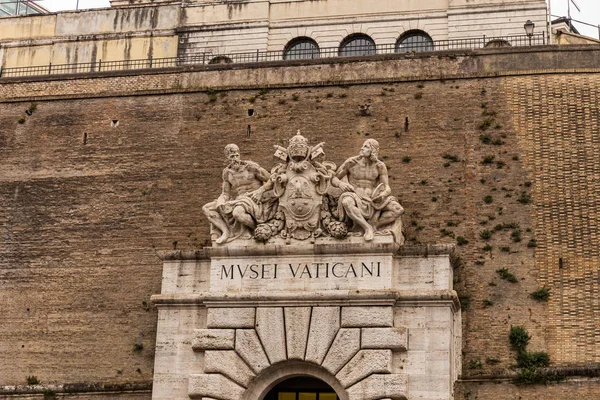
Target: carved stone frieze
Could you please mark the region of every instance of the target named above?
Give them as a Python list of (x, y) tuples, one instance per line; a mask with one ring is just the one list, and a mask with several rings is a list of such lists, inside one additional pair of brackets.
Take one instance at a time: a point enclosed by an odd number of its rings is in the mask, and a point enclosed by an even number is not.
[(234, 144), (226, 145), (225, 154), (228, 163), (222, 174), (223, 179), (221, 195), (214, 201), (205, 205), (203, 211), (211, 224), (212, 239), (217, 246), (237, 240), (254, 238), (258, 242), (267, 242), (276, 237), (284, 239), (288, 244), (293, 240), (314, 240), (319, 237), (328, 236), (341, 240), (350, 235), (360, 235), (366, 243), (372, 241), (375, 235), (392, 234), (399, 245), (403, 244), (401, 215), (404, 210), (396, 198), (391, 195), (386, 165), (378, 158), (379, 144), (375, 139), (367, 139), (357, 155), (345, 160), (338, 169), (334, 162), (324, 161), (324, 142), (311, 146), (306, 138), (299, 133), (289, 140), (288, 147), (275, 146), (275, 155), (281, 162), (268, 172), (253, 161), (240, 161), (239, 147)]

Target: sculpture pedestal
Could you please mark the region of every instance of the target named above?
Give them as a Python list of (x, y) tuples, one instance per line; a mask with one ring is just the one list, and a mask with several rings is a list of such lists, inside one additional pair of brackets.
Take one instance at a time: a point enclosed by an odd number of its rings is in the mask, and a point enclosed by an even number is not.
[(340, 399), (451, 399), (460, 366), (461, 344), (461, 325), (458, 299), (452, 288), (452, 270), (449, 260), (450, 246), (401, 247), (400, 251), (390, 235), (383, 235), (366, 244), (359, 236), (342, 241), (326, 238), (297, 245), (270, 241), (268, 245), (241, 242), (225, 247), (213, 247), (193, 252), (175, 251), (162, 254), (164, 262), (162, 293), (152, 297), (159, 310), (153, 392), (153, 400), (201, 398), (230, 399), (262, 399), (275, 384), (293, 376), (307, 376), (319, 379), (329, 385)]

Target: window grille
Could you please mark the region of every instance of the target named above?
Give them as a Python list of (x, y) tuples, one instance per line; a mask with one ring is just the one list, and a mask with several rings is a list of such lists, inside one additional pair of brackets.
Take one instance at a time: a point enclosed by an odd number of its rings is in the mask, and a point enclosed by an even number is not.
[(396, 52), (399, 53), (409, 52), (413, 52), (434, 51), (434, 46), (433, 41), (430, 36), (426, 33), (422, 31), (410, 31), (405, 34), (397, 41), (396, 46)]
[(376, 49), (375, 42), (368, 35), (360, 34), (356, 34), (348, 37), (341, 43), (339, 50), (339, 55), (344, 57), (351, 56), (365, 56), (372, 55), (376, 54)]
[(284, 60), (307, 59), (319, 58), (319, 47), (317, 43), (313, 40), (309, 38), (305, 37), (300, 37), (292, 40), (285, 46), (284, 52), (283, 56)]

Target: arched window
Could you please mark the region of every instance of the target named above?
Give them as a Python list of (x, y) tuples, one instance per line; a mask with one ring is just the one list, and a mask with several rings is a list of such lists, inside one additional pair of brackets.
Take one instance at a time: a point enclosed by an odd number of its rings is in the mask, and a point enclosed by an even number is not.
[(402, 35), (398, 40), (396, 44), (395, 51), (398, 53), (410, 52), (414, 52), (433, 51), (434, 47), (433, 41), (430, 36), (426, 33), (422, 31), (418, 30), (411, 30)]
[(376, 49), (375, 42), (368, 35), (362, 34), (354, 34), (345, 38), (340, 45), (339, 50), (339, 56), (363, 56), (372, 55), (376, 54)]
[(485, 48), (496, 48), (507, 47), (511, 47), (511, 43), (506, 40), (502, 39), (495, 39), (491, 40), (485, 44)]
[(221, 64), (229, 64), (233, 62), (229, 57), (225, 56), (216, 56), (210, 60), (208, 64), (210, 65)]
[(317, 43), (312, 39), (307, 37), (300, 37), (293, 39), (285, 46), (283, 56), (284, 60), (305, 59), (311, 59), (319, 57), (319, 47)]

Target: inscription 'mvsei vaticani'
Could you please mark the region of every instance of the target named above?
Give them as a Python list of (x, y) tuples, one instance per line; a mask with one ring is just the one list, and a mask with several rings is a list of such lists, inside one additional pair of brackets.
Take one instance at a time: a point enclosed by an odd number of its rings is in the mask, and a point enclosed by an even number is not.
[(254, 280), (265, 279), (278, 279), (285, 278), (308, 279), (349, 278), (381, 277), (381, 262), (332, 262), (290, 263), (280, 264), (276, 263), (258, 264), (221, 264), (219, 276), (221, 280), (228, 279), (250, 279)]

